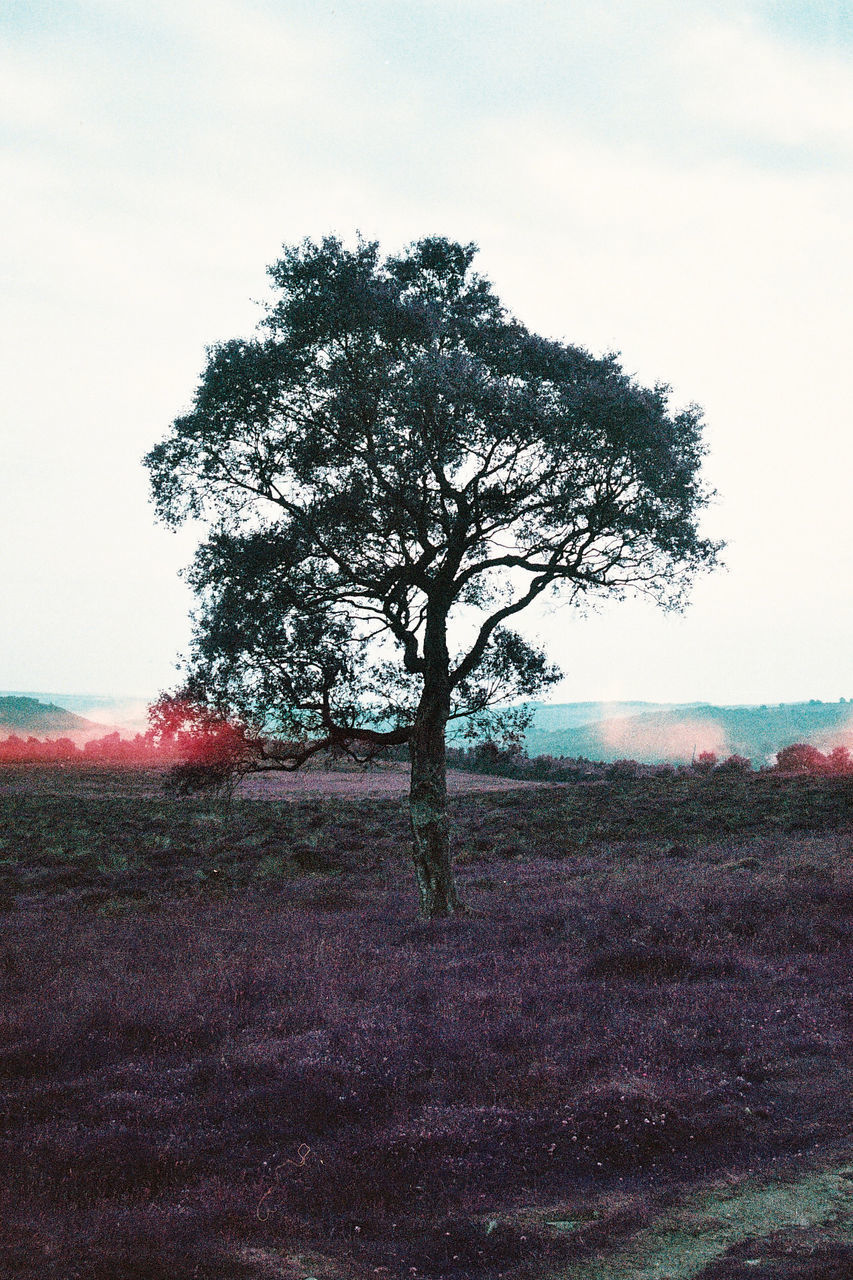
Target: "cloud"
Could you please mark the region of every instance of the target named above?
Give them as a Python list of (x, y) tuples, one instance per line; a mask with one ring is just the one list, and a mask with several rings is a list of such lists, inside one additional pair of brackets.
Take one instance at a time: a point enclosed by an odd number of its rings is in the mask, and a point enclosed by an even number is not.
[[(13, 140), (0, 162), (7, 362), (0, 427), (11, 495), (0, 507), (0, 543), (16, 546), (4, 600), (19, 657), (15, 682), (56, 684), (57, 638), (23, 625), (58, 600), (78, 673), (62, 680), (95, 688), (103, 662), (115, 652), (114, 688), (166, 684), (187, 601), (173, 579), (190, 548), (154, 530), (139, 461), (190, 397), (205, 343), (251, 331), (267, 284), (264, 269), (285, 241), (359, 228), (390, 251), (431, 231), (481, 243), (480, 265), (511, 310), (534, 329), (600, 350), (620, 348), (629, 371), (673, 382), (679, 403), (696, 398), (708, 410), (711, 478), (724, 495), (712, 531), (731, 538), (731, 576), (696, 596), (705, 603), (680, 624), (645, 625), (645, 663), (626, 673), (605, 643), (638, 614), (618, 612), (606, 626), (553, 624), (554, 657), (581, 674), (573, 696), (744, 697), (839, 696), (849, 640), (849, 436), (846, 363), (853, 281), (847, 211), (853, 202), (847, 133), (850, 73), (837, 55), (785, 42), (732, 12), (741, 6), (668, 3), (554, 6), (356, 3), (343, 0), (320, 21), (311, 3), (86, 0), (65, 8), (33, 0), (34, 25), (10, 39), (0, 70)], [(94, 651), (86, 619), (107, 614)], [(837, 647), (814, 660), (817, 632)], [(801, 684), (821, 666), (830, 685)]]
[(0, 109), (5, 129), (35, 130), (60, 120), (70, 107), (69, 86), (61, 74), (54, 74), (31, 58), (13, 57), (8, 48), (0, 52)]
[(672, 54), (681, 83), (684, 105), (697, 118), (723, 127), (739, 137), (785, 148), (812, 149), (853, 156), (853, 65), (833, 50), (808, 48), (787, 43), (761, 30), (755, 21), (744, 15), (738, 21), (710, 17), (681, 32), (673, 42)]

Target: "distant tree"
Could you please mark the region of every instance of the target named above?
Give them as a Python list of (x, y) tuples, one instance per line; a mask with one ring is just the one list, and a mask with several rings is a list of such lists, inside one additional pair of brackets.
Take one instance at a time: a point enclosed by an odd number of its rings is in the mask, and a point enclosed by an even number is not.
[(638, 761), (628, 758), (623, 757), (609, 764), (606, 772), (608, 777), (615, 780), (622, 779), (630, 779), (638, 777), (641, 771), (641, 767)]
[(838, 745), (830, 750), (825, 757), (829, 771), (835, 774), (848, 774), (853, 772), (853, 758), (848, 747), (842, 745)]
[(802, 743), (796, 743), (783, 748), (777, 753), (776, 762), (776, 768), (781, 772), (806, 773), (823, 773), (827, 771), (827, 758), (815, 747), (810, 744)]
[(737, 773), (745, 774), (751, 772), (752, 768), (752, 763), (750, 759), (740, 754), (734, 753), (716, 766), (716, 772)]
[(93, 759), (104, 759), (114, 757), (120, 752), (121, 738), (118, 730), (97, 739), (91, 739), (85, 743), (83, 750), (86, 757)]
[(671, 413), (667, 386), (643, 387), (623, 372), (617, 360), (535, 335), (506, 313), (488, 282), (471, 269), (476, 248), (431, 236), (384, 260), (375, 242), (346, 247), (335, 237), (286, 248), (269, 270), (276, 291), (254, 339), (227, 341), (212, 348), (191, 408), (146, 457), (158, 515), (173, 526), (192, 516), (208, 521), (209, 531), (188, 576), (199, 600), (191, 652), (185, 664), (187, 696), (290, 743), (276, 758), (259, 742), (257, 767), (293, 768), (329, 746), (363, 757), (388, 744), (408, 743), (411, 762), (410, 810), (414, 863), (423, 915), (446, 915), (460, 908), (452, 870), (447, 819), (445, 735), (448, 721), (465, 717), (484, 736), (519, 728), (524, 717), (495, 708), (532, 695), (558, 678), (557, 668), (506, 624), (535, 600), (558, 594), (568, 603), (640, 590), (670, 608), (680, 607), (693, 574), (714, 565), (718, 546), (698, 533), (697, 518), (708, 498), (699, 478), (702, 415), (695, 406)]

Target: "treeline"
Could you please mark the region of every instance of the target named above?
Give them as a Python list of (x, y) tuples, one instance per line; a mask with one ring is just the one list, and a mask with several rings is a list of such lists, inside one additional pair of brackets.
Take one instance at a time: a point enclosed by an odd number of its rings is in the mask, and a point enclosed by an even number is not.
[[(13, 735), (0, 742), (0, 763), (89, 763), (158, 766), (189, 765), (202, 768), (212, 766), (226, 769), (243, 758), (245, 741), (241, 733), (223, 722), (210, 722), (204, 725), (164, 732), (163, 726), (125, 739), (116, 731), (78, 746), (71, 738), (43, 739)], [(529, 757), (519, 745), (503, 748), (490, 741), (467, 748), (447, 747), (447, 767), (464, 771), (527, 780), (571, 781), (580, 778), (607, 778), (653, 776), (663, 773), (745, 773), (753, 770), (752, 762), (742, 755), (731, 755), (720, 760), (713, 752), (701, 752), (690, 765), (654, 764), (625, 759), (609, 762), (545, 755)], [(799, 743), (781, 748), (771, 769), (778, 773), (836, 776), (853, 775), (853, 757), (846, 746), (837, 746), (825, 754), (811, 744)], [(407, 749), (402, 747), (385, 752), (383, 757), (406, 761)], [(269, 756), (275, 756), (273, 743), (266, 744)]]
[[(466, 748), (448, 748), (448, 766), (460, 770), (528, 780), (571, 781), (580, 778), (607, 778), (651, 776), (675, 773), (698, 774), (753, 772), (752, 760), (735, 753), (721, 759), (713, 752), (701, 752), (691, 764), (645, 763), (630, 759), (604, 762), (587, 759), (541, 755), (530, 758), (521, 747), (500, 748), (491, 741)], [(813, 774), (827, 776), (853, 775), (853, 757), (846, 746), (837, 746), (825, 754), (810, 744), (798, 743), (780, 749), (773, 766), (762, 766), (762, 770), (790, 774)]]
[(20, 763), (41, 762), (107, 763), (112, 764), (118, 763), (144, 765), (171, 764), (183, 758), (186, 748), (176, 741), (155, 740), (151, 734), (138, 733), (131, 739), (123, 738), (117, 731), (96, 739), (92, 739), (79, 746), (70, 738), (40, 739), (30, 735), (26, 738), (14, 734), (0, 741), (0, 761)]

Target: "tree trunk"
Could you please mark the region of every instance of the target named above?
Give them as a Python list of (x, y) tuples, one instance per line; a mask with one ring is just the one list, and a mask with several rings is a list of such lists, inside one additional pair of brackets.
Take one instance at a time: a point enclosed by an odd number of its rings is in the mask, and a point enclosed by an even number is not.
[(411, 775), (410, 806), (414, 866), (419, 893), (421, 915), (427, 918), (452, 915), (462, 909), (456, 889), (451, 860), (447, 809), (445, 732), (449, 709), (449, 695), (444, 681), (429, 681), (424, 689), (410, 740)]

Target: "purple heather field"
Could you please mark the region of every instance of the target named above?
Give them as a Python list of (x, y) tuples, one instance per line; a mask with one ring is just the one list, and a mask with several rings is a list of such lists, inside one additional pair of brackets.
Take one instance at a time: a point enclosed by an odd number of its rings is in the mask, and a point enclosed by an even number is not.
[[(331, 772), (329, 785), (249, 786), (226, 814), (213, 801), (169, 796), (152, 771), (7, 765), (0, 776), (0, 1091), (0, 1247), (8, 1280), (343, 1280), (382, 1277), (428, 1280), (523, 1280), (635, 1274), (614, 1260), (697, 1190), (771, 1179), (792, 1182), (851, 1157), (853, 868), (852, 779), (664, 770), (645, 775), (617, 769), (549, 786), (464, 778), (450, 801), (459, 879), (467, 914), (447, 921), (418, 920), (403, 806), (395, 784)], [(680, 1274), (706, 1280), (843, 1280), (853, 1274), (849, 1215), (766, 1225)]]

